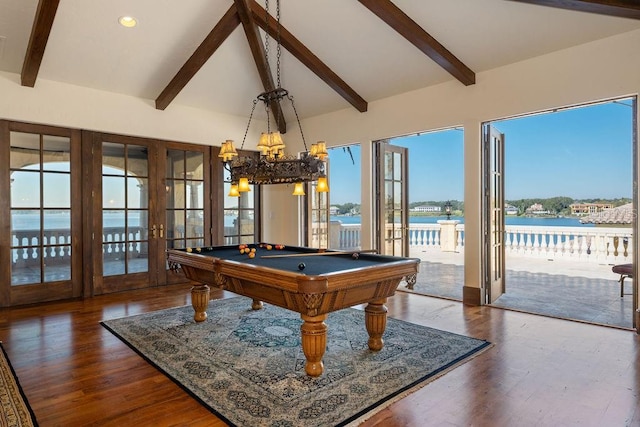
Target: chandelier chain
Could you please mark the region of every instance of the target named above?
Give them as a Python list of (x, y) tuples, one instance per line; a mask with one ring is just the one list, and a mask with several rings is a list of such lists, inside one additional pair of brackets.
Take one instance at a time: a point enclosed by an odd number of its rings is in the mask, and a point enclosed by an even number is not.
[[(267, 68), (270, 68), (269, 59), (269, 47), (270, 43), (269, 42), (270, 38), (269, 35), (269, 31), (265, 29), (265, 56), (266, 64)], [(266, 28), (268, 29), (269, 27), (269, 20), (270, 16), (269, 11), (269, 0), (265, 0), (265, 16)]]
[(308, 152), (308, 150), (306, 142), (302, 128), (300, 124), (300, 120), (298, 114), (293, 98), (294, 97), (288, 94), (287, 93), (287, 97), (290, 101), (294, 112), (296, 117), (297, 123), (298, 123), (305, 151), (306, 152)]
[(258, 99), (253, 99), (253, 104), (250, 115), (249, 120), (246, 127), (242, 143), (240, 149), (241, 150), (243, 149), (247, 136), (254, 112)]
[(281, 37), (280, 14), (280, 0), (276, 0), (276, 14), (277, 24), (276, 28), (277, 32), (277, 50), (276, 54), (277, 60), (276, 66), (277, 78), (277, 88), (281, 88), (281, 74), (280, 70), (281, 56)]

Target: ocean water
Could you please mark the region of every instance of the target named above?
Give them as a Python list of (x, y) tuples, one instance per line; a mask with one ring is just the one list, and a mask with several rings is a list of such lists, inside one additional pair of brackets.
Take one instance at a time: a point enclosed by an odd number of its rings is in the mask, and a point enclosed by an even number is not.
[[(567, 217), (555, 218), (527, 217), (506, 216), (505, 221), (506, 225), (519, 225), (542, 226), (560, 226), (564, 227), (569, 226), (593, 227), (593, 224), (581, 224), (578, 218)], [(409, 216), (409, 224), (435, 224), (439, 220), (446, 220), (447, 216)], [(331, 216), (331, 221), (339, 221), (345, 224), (361, 224), (361, 216)], [(464, 225), (464, 217), (451, 216), (450, 220), (457, 220)]]
[[(555, 226), (568, 226), (593, 227), (593, 224), (581, 224), (578, 218), (565, 217), (559, 218), (517, 217), (508, 216), (505, 219), (507, 225)], [(29, 230), (38, 229), (40, 219), (39, 214), (27, 213), (25, 214), (15, 214), (12, 218), (12, 230)], [(60, 229), (69, 228), (69, 216), (65, 214), (52, 214), (44, 216), (44, 224), (46, 229)], [(116, 213), (109, 213), (104, 215), (104, 227), (115, 227), (124, 226), (124, 218), (122, 214)], [(409, 218), (410, 224), (435, 224), (439, 220), (445, 220), (447, 216), (418, 216)], [(361, 224), (361, 216), (330, 216), (331, 221), (339, 221), (344, 224)], [(140, 217), (134, 214), (130, 214), (129, 219), (129, 226), (140, 226)], [(224, 216), (225, 227), (233, 226), (234, 216)], [(460, 221), (460, 223), (464, 223), (464, 217), (458, 217), (452, 216), (451, 219)]]

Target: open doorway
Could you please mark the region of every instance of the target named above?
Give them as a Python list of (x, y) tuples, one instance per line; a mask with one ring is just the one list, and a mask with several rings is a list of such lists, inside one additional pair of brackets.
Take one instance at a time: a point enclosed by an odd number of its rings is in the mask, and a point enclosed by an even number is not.
[(329, 248), (341, 250), (362, 250), (361, 185), (361, 149), (360, 144), (351, 144), (343, 146), (328, 148), (329, 157), (329, 186), (331, 190), (329, 212), (330, 219), (329, 226)]
[(492, 303), (496, 306), (556, 317), (626, 328), (634, 327), (634, 309), (637, 299), (637, 286), (627, 279), (626, 288), (620, 281), (620, 275), (611, 271), (614, 265), (633, 263), (635, 235), (633, 225), (637, 196), (634, 192), (634, 170), (636, 97), (589, 104), (490, 122), (491, 127), (504, 135), (504, 294)]
[(407, 149), (409, 220), (408, 234), (409, 256), (421, 259), (421, 267), (415, 283), (399, 289), (426, 295), (461, 300), (464, 280), (464, 162), (463, 154), (464, 134), (463, 128), (450, 128), (392, 138), (388, 140), (389, 144)]

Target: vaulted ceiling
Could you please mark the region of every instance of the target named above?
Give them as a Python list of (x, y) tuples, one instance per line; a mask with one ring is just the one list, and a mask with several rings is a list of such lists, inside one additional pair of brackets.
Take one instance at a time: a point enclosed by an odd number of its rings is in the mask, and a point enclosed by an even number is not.
[[(630, 0), (281, 0), (281, 84), (294, 96), (301, 118), (346, 108), (365, 112), (372, 101), (451, 80), (466, 86), (475, 85), (477, 73), (613, 35), (640, 29), (640, 1)], [(0, 0), (0, 71), (19, 74), (22, 85), (37, 89), (40, 78), (141, 98), (153, 108), (163, 110), (178, 104), (243, 116), (249, 113), (255, 95), (277, 86), (275, 43), (276, 31), (275, 18), (266, 19), (264, 0), (136, 0)], [(118, 25), (119, 16), (134, 15), (140, 23), (133, 29)], [(271, 35), (269, 65), (265, 60), (265, 31)], [(275, 105), (274, 114), (281, 118), (282, 130), (292, 113), (280, 113)], [(276, 0), (270, 0), (270, 15), (275, 15)]]

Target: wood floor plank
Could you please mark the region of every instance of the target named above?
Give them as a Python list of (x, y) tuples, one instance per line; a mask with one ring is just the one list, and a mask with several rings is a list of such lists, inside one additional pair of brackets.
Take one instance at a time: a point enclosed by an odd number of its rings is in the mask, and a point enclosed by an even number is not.
[[(414, 426), (445, 425), (450, 426), (575, 425), (590, 426), (613, 425), (640, 425), (640, 337), (634, 332), (555, 319), (489, 307), (468, 307), (458, 302), (399, 292), (388, 301), (389, 316), (407, 321), (491, 341), (494, 347), (376, 414), (365, 422), (365, 426)], [(0, 310), (0, 337), (41, 426), (103, 425), (108, 426), (144, 425), (165, 426), (225, 426), (223, 422), (99, 324), (103, 320), (189, 304), (188, 287), (178, 285), (106, 295), (84, 300), (69, 301)], [(212, 298), (233, 296), (219, 291), (212, 291)]]

